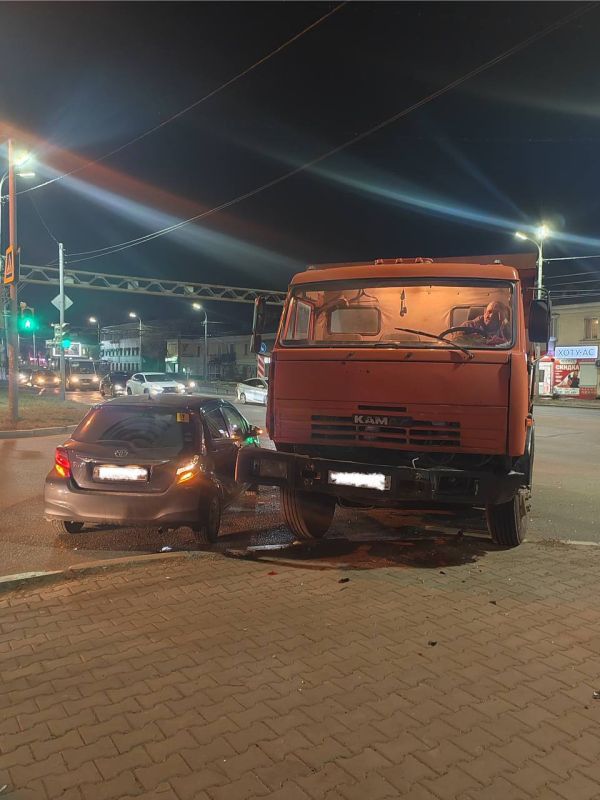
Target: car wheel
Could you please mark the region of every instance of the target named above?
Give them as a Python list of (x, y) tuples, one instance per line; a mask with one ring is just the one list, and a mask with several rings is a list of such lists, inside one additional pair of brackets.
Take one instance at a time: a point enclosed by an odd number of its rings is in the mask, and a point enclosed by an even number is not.
[(148, 389), (144, 389), (143, 392), (143, 394), (147, 395), (149, 394), (149, 390)]
[(132, 395), (132, 391), (130, 387), (127, 387), (126, 391), (127, 395)]
[(218, 495), (214, 495), (209, 502), (207, 507), (203, 509), (201, 521), (197, 528), (194, 528), (194, 532), (199, 543), (214, 543), (218, 540), (218, 536), (220, 528), (222, 512), (222, 506), (221, 501)]
[(52, 525), (55, 531), (60, 534), (75, 534), (79, 533), (83, 529), (84, 523), (75, 521), (53, 520)]
[(247, 402), (246, 396), (245, 393), (242, 392), (239, 397), (239, 399), (242, 404), (246, 404)]

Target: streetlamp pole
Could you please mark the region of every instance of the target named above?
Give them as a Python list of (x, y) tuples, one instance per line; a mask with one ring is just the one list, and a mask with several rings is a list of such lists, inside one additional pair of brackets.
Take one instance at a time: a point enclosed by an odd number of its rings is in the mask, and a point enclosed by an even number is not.
[(207, 313), (202, 304), (195, 302), (192, 307), (196, 310), (202, 310), (204, 314), (204, 357), (203, 372), (204, 382), (208, 384), (208, 351), (207, 326), (208, 324)]
[(139, 344), (140, 372), (144, 371), (143, 370), (142, 347), (142, 322), (141, 318), (138, 314), (134, 312), (130, 312), (129, 317), (133, 319), (137, 318), (139, 322)]
[[(8, 328), (7, 332), (9, 380), (8, 400), (10, 419), (15, 424), (18, 419), (18, 349), (17, 326), (17, 282), (18, 276), (15, 275), (15, 279), (9, 286), (9, 298), (10, 314), (8, 320)], [(17, 247), (16, 190), (12, 140), (8, 139), (8, 158), (9, 166), (8, 170), (9, 192), (9, 241), (16, 259)]]
[(518, 239), (528, 241), (534, 244), (538, 250), (537, 269), (537, 298), (541, 299), (543, 295), (543, 265), (544, 261), (543, 254), (543, 244), (545, 239), (551, 234), (550, 230), (546, 224), (541, 224), (536, 231), (537, 238), (533, 238), (518, 231), (514, 234)]
[[(3, 193), (4, 181), (9, 178), (10, 168), (10, 156), (12, 144), (9, 139), (9, 168), (0, 179), (0, 317), (1, 315), (0, 329), (5, 330), (6, 346), (6, 351), (8, 354), (9, 309), (6, 300), (6, 291), (3, 283), (4, 265), (4, 252), (2, 246), (2, 214), (5, 197)], [(35, 172), (31, 171), (24, 172), (20, 171), (16, 173), (16, 177), (35, 177)], [(19, 166), (29, 159), (29, 154), (25, 154), (17, 163)], [(18, 349), (18, 340), (17, 342), (17, 351)]]

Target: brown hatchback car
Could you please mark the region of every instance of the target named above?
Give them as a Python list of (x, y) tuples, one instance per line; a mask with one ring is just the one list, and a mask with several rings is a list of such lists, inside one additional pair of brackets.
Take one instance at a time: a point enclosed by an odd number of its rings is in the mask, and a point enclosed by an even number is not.
[(142, 395), (115, 399), (92, 408), (65, 444), (56, 449), (55, 463), (45, 482), (45, 516), (60, 533), (78, 533), (86, 523), (104, 523), (127, 526), (151, 524), (169, 528), (189, 526), (201, 536), (215, 542), (219, 530), (222, 510), (247, 487), (236, 482), (234, 477), (237, 454), (242, 447), (258, 445), (258, 436), (262, 431), (252, 426), (233, 405), (221, 399), (203, 397)]

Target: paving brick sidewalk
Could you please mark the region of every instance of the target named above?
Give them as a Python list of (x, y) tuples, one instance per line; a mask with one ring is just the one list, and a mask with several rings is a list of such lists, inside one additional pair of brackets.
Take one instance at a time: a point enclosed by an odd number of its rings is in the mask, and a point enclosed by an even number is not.
[(0, 774), (1, 800), (106, 800), (136, 797), (182, 800), (232, 800), (259, 797), (290, 800), (408, 798), (416, 800), (527, 798), (581, 800), (600, 797), (600, 703), (592, 694), (600, 685), (600, 549), (527, 544), (511, 552), (491, 552), (469, 545), (434, 545), (412, 560), (401, 553), (419, 552), (419, 545), (384, 546), (370, 543), (361, 569), (313, 569), (233, 560), (213, 555), (146, 566), (0, 595)]

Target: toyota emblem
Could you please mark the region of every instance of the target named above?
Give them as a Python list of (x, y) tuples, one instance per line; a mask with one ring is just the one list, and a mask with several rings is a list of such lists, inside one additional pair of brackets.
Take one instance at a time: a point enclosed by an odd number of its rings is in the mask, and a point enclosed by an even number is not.
[(116, 449), (114, 452), (115, 457), (124, 457), (128, 455), (129, 451), (126, 449)]

